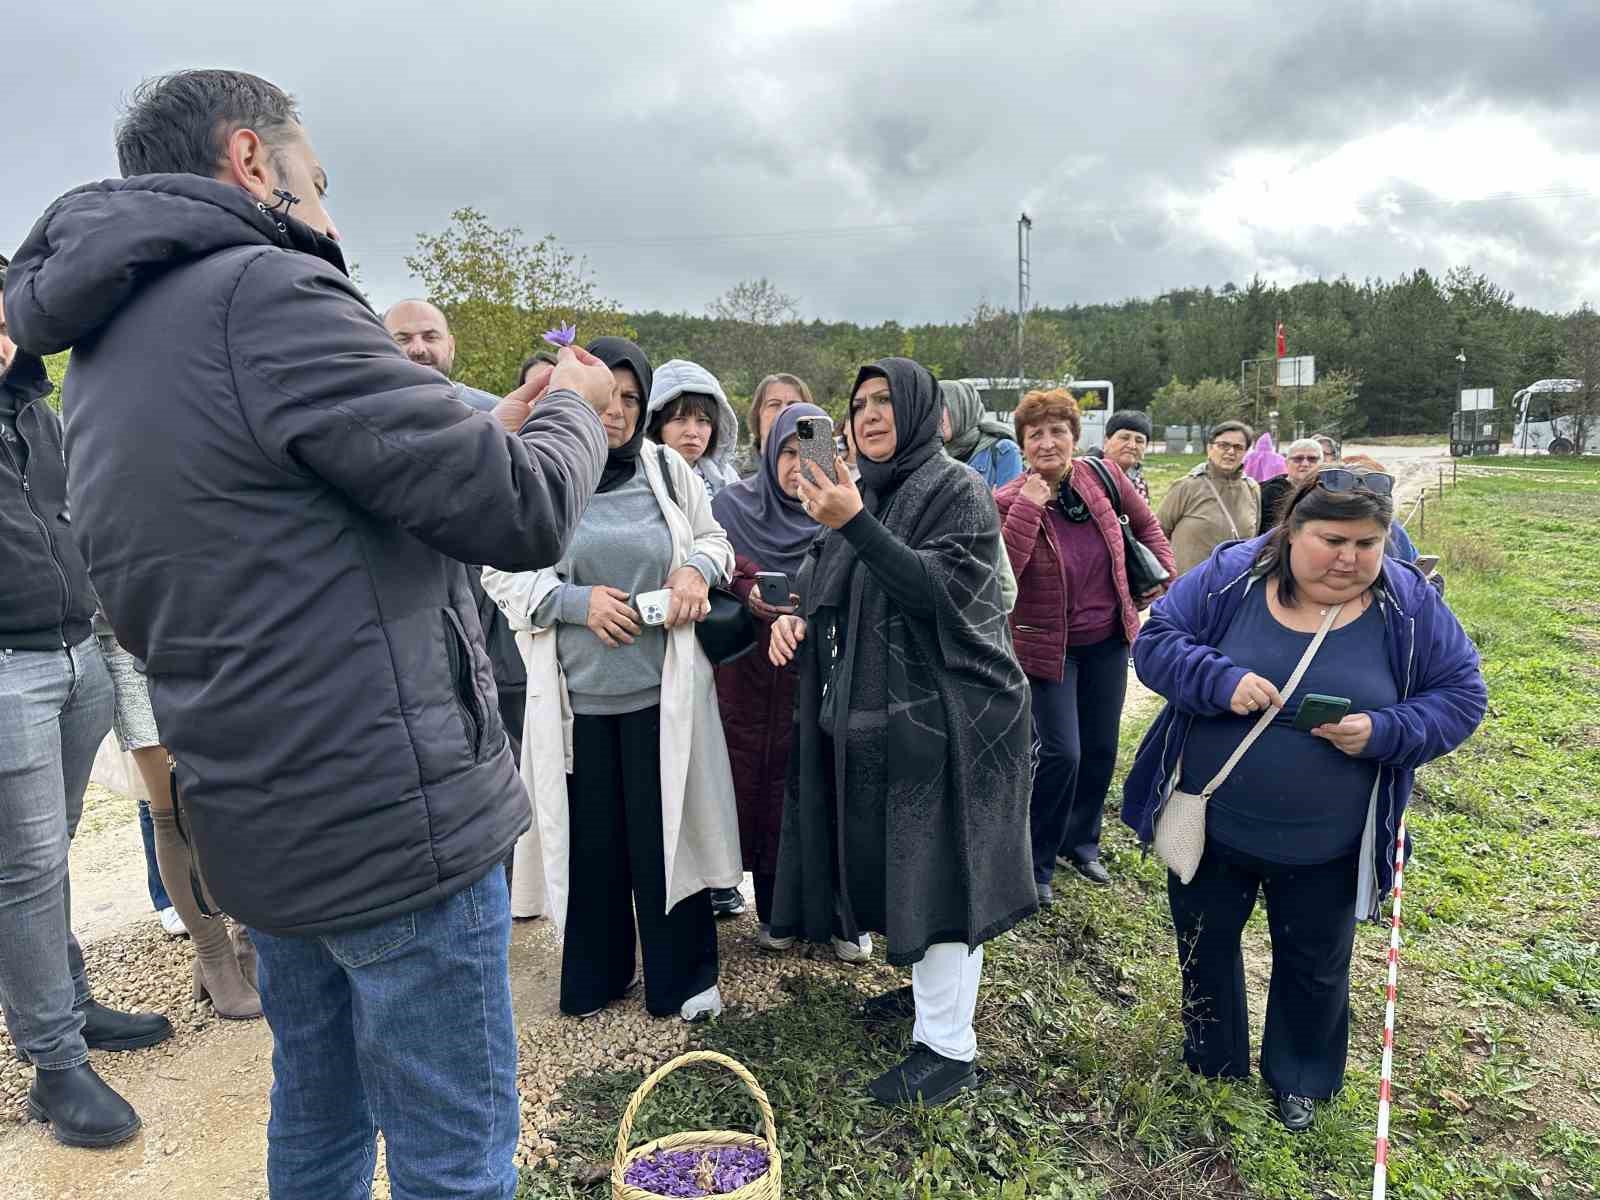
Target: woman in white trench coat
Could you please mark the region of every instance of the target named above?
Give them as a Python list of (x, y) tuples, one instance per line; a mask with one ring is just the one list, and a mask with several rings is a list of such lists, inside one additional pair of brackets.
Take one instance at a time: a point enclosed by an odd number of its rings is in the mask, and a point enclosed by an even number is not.
[[(514, 868), (513, 914), (536, 916), (542, 906), (564, 939), (560, 1009), (572, 1016), (590, 1016), (624, 994), (634, 978), (635, 930), (643, 953), (646, 1006), (651, 1013), (696, 1019), (720, 1012), (716, 934), (707, 889), (736, 886), (742, 877), (735, 800), (710, 663), (699, 647), (693, 624), (708, 612), (707, 587), (726, 582), (734, 567), (731, 548), (689, 466), (674, 451), (643, 442), (640, 414), (650, 381), (648, 363), (632, 342), (604, 338), (589, 348), (618, 375), (618, 397), (605, 415), (610, 455), (602, 484), (561, 563), (544, 571), (512, 574), (485, 569), (484, 588), (509, 619), (529, 670), (521, 769), (534, 806), (534, 826), (518, 844)], [(673, 593), (667, 626), (644, 626), (631, 602), (636, 595), (662, 587)]]

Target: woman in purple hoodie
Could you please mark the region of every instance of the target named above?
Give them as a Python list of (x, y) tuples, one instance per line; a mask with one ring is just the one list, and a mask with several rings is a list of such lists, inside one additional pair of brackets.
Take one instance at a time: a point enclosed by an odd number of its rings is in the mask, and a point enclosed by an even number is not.
[[(1385, 557), (1393, 478), (1381, 473), (1326, 467), (1292, 494), (1283, 524), (1260, 538), (1225, 545), (1181, 578), (1155, 607), (1132, 652), (1140, 679), (1169, 702), (1142, 742), (1125, 788), (1123, 818), (1147, 845), (1172, 787), (1200, 794), (1268, 708), (1277, 715), (1209, 797), (1203, 857), (1187, 885), (1169, 871), (1167, 883), (1184, 985), (1185, 1062), (1205, 1076), (1243, 1078), (1250, 1072), (1249, 1024), (1240, 937), (1260, 892), (1264, 894), (1274, 955), (1259, 1066), (1285, 1125), (1294, 1132), (1311, 1127), (1315, 1104), (1334, 1097), (1342, 1085), (1348, 1045), (1349, 975), (1355, 923), (1375, 916), (1392, 879), (1392, 847), (1417, 767), (1454, 749), (1474, 731), (1486, 708), (1486, 691), (1476, 650), (1449, 609), (1416, 567)], [(1345, 700), (1348, 714), (1306, 729), (1296, 727), (1299, 706), (1313, 694)], [(1281, 693), (1319, 629), (1329, 630), (1292, 695)]]

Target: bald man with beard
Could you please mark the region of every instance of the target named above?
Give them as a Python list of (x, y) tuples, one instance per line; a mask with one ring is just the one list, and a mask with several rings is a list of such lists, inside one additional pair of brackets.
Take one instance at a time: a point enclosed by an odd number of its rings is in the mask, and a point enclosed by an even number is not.
[[(525, 708), (526, 673), (519, 649), (504, 616), (482, 589), (480, 566), (467, 565), (468, 582), (475, 598), (499, 697), (499, 707), (514, 754), (519, 760)], [(454, 365), (456, 343), (443, 312), (431, 302), (417, 298), (399, 301), (383, 313), (383, 325), (410, 361), (432, 367), (448, 377)], [(501, 401), (498, 396), (453, 381), (456, 397), (471, 407), (490, 412)]]
[[(406, 299), (393, 305), (383, 314), (383, 324), (396, 343), (411, 361), (433, 367), (449, 378), (453, 369), (456, 350), (455, 340), (449, 329), (447, 318), (438, 307), (423, 299)], [(484, 411), (492, 411), (499, 402), (500, 397), (454, 381), (456, 397), (471, 407)]]

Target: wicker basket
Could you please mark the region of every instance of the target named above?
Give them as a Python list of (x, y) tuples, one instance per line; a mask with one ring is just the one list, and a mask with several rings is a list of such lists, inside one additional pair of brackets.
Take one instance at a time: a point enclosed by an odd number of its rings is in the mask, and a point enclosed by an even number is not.
[[(767, 1095), (746, 1068), (731, 1058), (711, 1051), (694, 1051), (669, 1061), (647, 1077), (634, 1093), (624, 1113), (619, 1130), (611, 1177), (613, 1200), (661, 1200), (660, 1195), (625, 1184), (625, 1173), (630, 1164), (657, 1151), (763, 1147), (770, 1163), (767, 1173), (749, 1184), (721, 1196), (719, 1200), (781, 1200), (781, 1163), (774, 1118)], [(649, 1142), (635, 1150), (628, 1149), (638, 1109), (648, 1094), (668, 1075), (683, 1067), (708, 1062), (725, 1068), (738, 1077), (755, 1100), (761, 1114), (764, 1136), (730, 1131), (704, 1131), (675, 1134)]]

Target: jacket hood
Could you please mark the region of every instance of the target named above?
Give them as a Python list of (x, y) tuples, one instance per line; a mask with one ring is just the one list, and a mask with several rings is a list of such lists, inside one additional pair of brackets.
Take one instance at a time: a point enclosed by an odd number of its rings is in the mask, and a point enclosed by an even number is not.
[(40, 356), (66, 350), (100, 329), (142, 287), (173, 269), (234, 246), (272, 246), (314, 254), (345, 271), (337, 243), (294, 218), (270, 212), (241, 188), (194, 174), (158, 174), (87, 184), (59, 197), (36, 223), (14, 257), (6, 277), (6, 318), (16, 344)]
[(691, 361), (672, 359), (656, 368), (648, 399), (646, 421), (682, 394), (693, 393), (714, 396), (718, 405), (717, 442), (715, 454), (707, 457), (726, 472), (732, 471), (732, 463), (738, 440), (738, 418), (717, 378), (700, 365)]
[[(1206, 593), (1223, 590), (1252, 573), (1253, 563), (1272, 533), (1268, 532), (1251, 539), (1221, 542), (1205, 565), (1195, 570), (1206, 572), (1202, 581)], [(1378, 583), (1392, 599), (1401, 614), (1413, 618), (1428, 605), (1435, 594), (1425, 575), (1414, 563), (1399, 560), (1385, 554)]]

